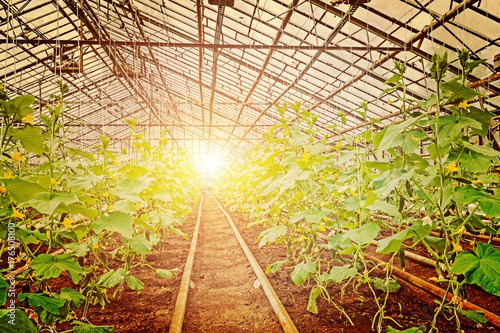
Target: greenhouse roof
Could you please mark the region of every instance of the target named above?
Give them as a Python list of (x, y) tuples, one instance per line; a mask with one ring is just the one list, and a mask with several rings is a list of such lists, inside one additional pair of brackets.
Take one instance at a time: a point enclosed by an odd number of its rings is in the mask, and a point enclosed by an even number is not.
[(448, 51), (451, 60), (450, 75), (460, 73), (456, 50), (467, 48), (473, 60), (487, 59), (467, 77), (468, 85), (488, 95), (488, 99), (471, 101), (494, 112), (500, 107), (500, 58), (495, 65), (495, 56), (500, 54), (500, 2), (496, 0), (469, 1), (421, 0), (392, 1), (382, 0), (289, 0), (196, 0), (0, 0), (3, 9), (0, 13), (2, 48), (0, 60), (3, 64), (0, 81), (12, 94), (33, 94), (40, 106), (55, 102), (51, 95), (57, 93), (56, 81), (62, 79), (70, 86), (64, 102), (69, 106), (65, 119), (75, 127), (69, 135), (73, 144), (88, 149), (99, 142), (99, 133), (109, 136), (117, 150), (130, 138), (130, 129), (123, 119), (138, 116), (140, 131), (149, 139), (158, 139), (162, 129), (167, 129), (172, 146), (185, 147), (195, 155), (203, 151), (235, 157), (262, 139), (262, 134), (278, 121), (275, 105), (301, 100), (303, 109), (320, 115), (316, 125), (328, 132), (331, 125), (340, 124), (340, 111), (348, 118), (343, 132), (355, 134), (365, 122), (356, 111), (365, 100), (369, 118), (373, 118), (378, 129), (399, 119), (401, 104), (394, 91), (381, 97), (386, 81), (395, 74), (394, 59), (406, 62), (407, 96), (425, 100), (435, 91), (435, 83), (430, 76), (431, 57), (436, 52)]

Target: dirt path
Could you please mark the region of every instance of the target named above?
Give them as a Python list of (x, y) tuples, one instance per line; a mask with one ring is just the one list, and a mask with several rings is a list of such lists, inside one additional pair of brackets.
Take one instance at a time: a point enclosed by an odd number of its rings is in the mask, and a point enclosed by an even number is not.
[(204, 195), (200, 231), (194, 264), (183, 327), (183, 332), (282, 332), (281, 327), (261, 287), (255, 289), (253, 285), (257, 279), (226, 219), (217, 206), (211, 195)]

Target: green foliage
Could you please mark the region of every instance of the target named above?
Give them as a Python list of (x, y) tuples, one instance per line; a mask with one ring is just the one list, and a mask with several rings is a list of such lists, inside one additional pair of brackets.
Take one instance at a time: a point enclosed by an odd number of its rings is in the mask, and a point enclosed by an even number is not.
[[(363, 101), (354, 112), (364, 120), (364, 126), (356, 127), (356, 131), (343, 131), (348, 119), (342, 111), (325, 132), (315, 126), (318, 116), (301, 109), (300, 102), (277, 106), (279, 122), (263, 135), (263, 142), (248, 150), (243, 158), (232, 163), (216, 182), (216, 191), (233, 209), (242, 211), (252, 224), (263, 224), (265, 229), (256, 241), (262, 246), (272, 243), (286, 243), (287, 258), (267, 266), (266, 273), (285, 268), (292, 270), (291, 278), (298, 285), (308, 285), (311, 289), (308, 310), (315, 312), (317, 296), (330, 302), (349, 319), (348, 315), (335, 302), (338, 295), (328, 295), (328, 283), (356, 283), (370, 289), (379, 309), (372, 322), (380, 333), (388, 316), (385, 311), (390, 292), (382, 297), (376, 297), (375, 288), (387, 291), (386, 281), (393, 281), (389, 267), (398, 255), (404, 264), (405, 248), (422, 244), (437, 262), (441, 263), (451, 275), (447, 280), (449, 290), (455, 293), (454, 303), (447, 303), (446, 298), (440, 299), (440, 306), (450, 308), (455, 317), (465, 294), (459, 292), (465, 283), (477, 283), (490, 292), (498, 295), (498, 265), (496, 252), (480, 244), (474, 253), (461, 252), (460, 240), (466, 230), (476, 233), (487, 232), (496, 235), (498, 226), (482, 221), (482, 215), (492, 218), (500, 215), (500, 179), (492, 173), (495, 165), (500, 165), (500, 152), (494, 149), (488, 131), (493, 114), (485, 108), (468, 105), (472, 100), (488, 97), (465, 84), (465, 77), (484, 61), (469, 61), (469, 51), (463, 50), (458, 53), (463, 75), (447, 80), (449, 64), (447, 52), (432, 56), (430, 72), (436, 84), (435, 92), (420, 100), (407, 97), (405, 79), (406, 63), (394, 62), (395, 70), (385, 84), (391, 85), (380, 96), (378, 101), (390, 94), (387, 104), (395, 103), (400, 107), (399, 118), (392, 123), (369, 118), (370, 105)], [(374, 264), (365, 258), (365, 250), (377, 239), (377, 252), (391, 255), (383, 280), (372, 277)], [(426, 328), (414, 327), (403, 332), (419, 332)], [(431, 325), (433, 330), (441, 311), (437, 311)], [(465, 282), (458, 282), (456, 275), (465, 274)], [(436, 265), (436, 274), (442, 276), (441, 265)], [(392, 230), (391, 235), (383, 236), (382, 229)], [(318, 244), (319, 237), (328, 239), (328, 243)], [(438, 230), (444, 237), (429, 236)], [(328, 261), (322, 254), (323, 250), (329, 252)], [(398, 287), (390, 285), (391, 292)]]
[[(153, 269), (159, 276), (170, 277), (175, 273), (170, 270), (158, 269), (145, 263), (145, 257), (168, 231), (188, 239), (187, 235), (180, 229), (184, 218), (199, 195), (200, 182), (191, 158), (184, 150), (167, 148), (165, 138), (161, 138), (162, 144), (156, 145), (142, 139), (143, 134), (134, 132), (137, 120), (126, 121), (131, 127), (132, 143), (124, 151), (118, 152), (113, 139), (101, 134), (99, 144), (86, 151), (68, 146), (73, 144), (67, 136), (73, 123), (86, 124), (68, 120), (64, 113), (71, 107), (64, 104), (64, 97), (69, 91), (68, 85), (62, 81), (56, 81), (60, 93), (50, 96), (55, 102), (49, 104), (39, 113), (30, 107), (36, 98), (25, 95), (10, 99), (5, 89), (0, 85), (0, 115), (2, 122), (0, 129), (0, 234), (6, 238), (9, 222), (16, 226), (15, 240), (19, 243), (19, 265), (29, 265), (31, 274), (23, 274), (16, 277), (15, 281), (45, 294), (20, 294), (21, 303), (19, 307), (29, 313), (38, 313), (37, 329), (51, 330), (54, 323), (71, 319), (72, 309), (83, 306), (83, 318), (87, 313), (90, 304), (105, 305), (108, 301), (108, 291), (120, 284), (141, 293), (145, 285), (130, 273), (133, 268)], [(74, 289), (62, 288), (60, 294), (50, 293), (54, 280), (67, 272), (75, 285)], [(16, 310), (16, 332), (36, 331), (30, 319), (21, 311)], [(76, 322), (75, 332), (112, 332), (113, 327), (99, 327)], [(1, 312), (0, 331), (12, 331), (12, 326), (3, 325), (9, 319)], [(5, 280), (0, 280), (0, 301), (5, 303)], [(110, 271), (107, 264), (112, 257), (119, 266)]]

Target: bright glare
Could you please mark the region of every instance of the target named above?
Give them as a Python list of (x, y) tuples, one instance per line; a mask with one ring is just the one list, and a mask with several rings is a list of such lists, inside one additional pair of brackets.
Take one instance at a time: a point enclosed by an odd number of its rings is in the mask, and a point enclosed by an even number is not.
[(219, 170), (221, 166), (221, 161), (213, 157), (212, 158), (205, 161), (204, 162), (204, 168), (206, 172), (211, 173), (217, 173)]

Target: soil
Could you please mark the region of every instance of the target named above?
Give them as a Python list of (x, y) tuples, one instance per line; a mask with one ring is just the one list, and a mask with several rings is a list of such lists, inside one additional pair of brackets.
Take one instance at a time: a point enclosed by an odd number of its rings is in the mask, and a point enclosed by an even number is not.
[[(183, 328), (183, 332), (283, 332), (261, 287), (254, 288), (255, 276), (227, 222), (210, 195), (205, 195), (198, 241)], [(114, 288), (108, 292), (109, 302), (103, 310), (100, 306), (91, 306), (86, 317), (93, 325), (114, 325), (116, 333), (168, 332), (174, 307), (196, 220), (197, 207), (180, 228), (190, 237), (189, 242), (179, 235), (167, 234), (162, 241), (160, 247), (147, 257), (147, 263), (155, 268), (176, 269), (177, 275), (170, 278), (161, 278), (152, 269), (137, 267), (131, 273), (144, 282), (144, 291), (139, 294), (126, 286), (118, 291)], [(342, 290), (339, 285), (329, 284), (328, 291), (335, 303), (344, 309), (354, 325), (329, 302), (318, 297), (318, 315), (306, 311), (311, 286), (296, 286), (290, 278), (291, 270), (283, 267), (278, 272), (266, 274), (296, 326), (299, 332), (376, 332), (371, 322), (377, 310), (372, 294), (366, 285), (353, 282)], [(388, 325), (400, 330), (422, 325), (430, 327), (435, 307), (434, 297), (400, 280), (401, 290), (389, 296), (385, 316), (394, 319), (386, 319), (382, 325), (385, 332)], [(240, 213), (230, 212), (226, 207), (236, 226), (263, 270), (267, 265), (286, 258), (286, 247), (282, 244), (271, 244), (260, 248), (254, 242), (265, 227), (257, 225), (247, 228), (249, 221)], [(470, 286), (468, 292), (470, 301), (500, 315), (500, 298), (486, 293), (476, 286)], [(407, 259), (406, 271), (425, 279), (436, 275), (434, 269), (424, 267)], [(479, 325), (462, 318), (462, 331), (467, 332), (498, 332), (497, 328), (487, 324)], [(64, 273), (60, 278), (49, 280), (52, 290), (57, 292), (60, 288), (74, 286)], [(438, 327), (440, 332), (456, 332), (455, 322), (440, 316)], [(58, 325), (58, 331), (71, 329), (69, 323)], [(110, 268), (118, 268), (122, 262), (110, 260)], [(413, 252), (425, 255), (426, 249), (417, 247)], [(83, 313), (81, 308), (75, 312), (79, 319)], [(375, 255), (373, 246), (368, 252)], [(383, 277), (384, 272), (378, 272), (379, 276)], [(380, 291), (377, 296), (384, 296)], [(387, 257), (376, 255), (382, 259)]]

